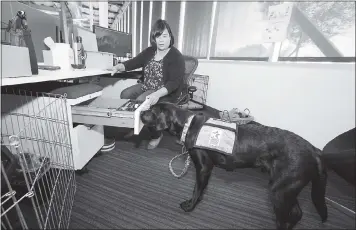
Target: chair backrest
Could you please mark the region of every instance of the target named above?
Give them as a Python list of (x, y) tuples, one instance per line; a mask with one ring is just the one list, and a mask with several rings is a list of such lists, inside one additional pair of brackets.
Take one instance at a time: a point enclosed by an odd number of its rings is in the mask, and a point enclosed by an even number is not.
[(184, 82), (187, 86), (188, 84), (189, 78), (193, 75), (198, 66), (198, 62), (197, 58), (190, 56), (184, 55), (185, 67), (185, 71)]
[(186, 103), (189, 99), (188, 91), (189, 83), (189, 79), (191, 78), (198, 66), (198, 61), (195, 57), (184, 55), (183, 56), (185, 63), (185, 68), (184, 82), (180, 97), (179, 98), (177, 103), (179, 104)]

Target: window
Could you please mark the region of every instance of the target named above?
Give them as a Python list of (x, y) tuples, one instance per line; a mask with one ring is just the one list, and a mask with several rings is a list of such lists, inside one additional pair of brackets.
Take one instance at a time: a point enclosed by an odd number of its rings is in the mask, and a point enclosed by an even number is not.
[[(283, 41), (280, 54), (281, 60), (292, 60), (297, 58), (295, 57), (303, 57), (301, 60), (305, 57), (316, 60), (333, 60), (337, 61), (338, 57), (334, 57), (333, 53), (323, 51), (325, 46), (335, 47), (333, 48), (343, 56), (354, 59), (355, 55), (355, 2), (337, 1), (333, 2), (299, 2), (295, 4), (298, 8), (313, 25), (320, 31), (320, 35), (325, 38), (325, 40), (317, 39), (311, 39), (310, 35), (314, 37), (317, 31), (313, 30), (309, 30), (304, 24), (305, 29), (303, 31), (303, 23), (301, 23), (298, 17), (293, 18), (290, 25), (287, 39)], [(340, 58), (344, 60), (346, 58)]]
[(151, 27), (158, 19), (161, 19), (162, 9), (162, 1), (153, 1), (152, 12), (152, 23)]
[[(217, 1), (215, 10), (213, 13), (213, 1), (186, 1), (184, 18), (180, 19), (181, 1), (166, 1), (165, 8), (165, 18), (171, 27), (175, 42), (175, 46), (178, 47), (179, 23), (184, 19), (184, 27), (182, 37), (182, 53), (200, 58), (206, 58), (210, 52), (209, 59), (252, 60), (267, 61), (272, 53), (274, 47), (273, 43), (265, 42), (264, 37), (268, 15), (269, 7), (283, 3), (279, 1), (250, 2), (232, 1)], [(344, 62), (355, 61), (355, 2), (347, 1), (322, 2), (318, 1), (311, 2), (301, 1), (293, 3), (295, 7), (288, 30), (286, 39), (282, 42), (279, 57), (279, 61), (339, 61)], [(137, 46), (138, 53), (149, 45), (148, 40), (148, 34), (151, 27), (148, 22), (154, 22), (161, 17), (163, 5), (161, 1), (152, 1), (152, 15), (150, 19), (149, 1), (140, 1), (137, 5)], [(141, 10), (143, 22), (140, 28)], [(211, 26), (211, 19), (214, 19), (213, 28)], [(208, 43), (212, 31), (211, 44)], [(140, 32), (142, 37), (140, 41)], [(140, 42), (142, 46), (140, 50)]]
[(264, 8), (265, 4), (262, 2), (218, 2), (216, 12), (213, 36), (213, 40), (211, 50), (211, 59), (223, 59), (246, 58), (251, 59), (263, 57), (266, 61), (272, 47), (271, 43), (262, 43), (262, 33), (264, 25), (263, 21), (267, 15)]
[[(136, 7), (136, 28), (132, 28), (136, 30), (136, 42), (135, 40), (136, 48), (136, 53), (132, 55), (136, 56), (136, 55), (141, 52), (140, 47), (140, 42), (141, 24), (141, 2), (138, 2), (137, 0)], [(131, 15), (133, 15), (132, 13)]]
[(199, 58), (206, 58), (208, 53), (209, 37), (212, 12), (213, 1), (203, 2), (199, 2), (187, 1), (186, 4), (184, 24), (183, 40), (183, 44), (182, 53), (186, 55), (190, 55)]
[(125, 14), (126, 32), (128, 33), (132, 33), (132, 17), (131, 19), (132, 11), (132, 6), (131, 3), (128, 7), (128, 8)]
[(179, 22), (180, 14), (180, 8), (181, 2), (179, 1), (166, 1), (166, 5), (165, 18), (168, 24), (170, 25), (172, 33), (175, 39), (175, 43), (174, 46), (177, 47), (178, 41)]
[(143, 1), (143, 19), (142, 24), (143, 22), (142, 31), (142, 50), (146, 49), (150, 45), (148, 41), (149, 34), (151, 27), (151, 25), (149, 25), (149, 8), (150, 2), (148, 1)]

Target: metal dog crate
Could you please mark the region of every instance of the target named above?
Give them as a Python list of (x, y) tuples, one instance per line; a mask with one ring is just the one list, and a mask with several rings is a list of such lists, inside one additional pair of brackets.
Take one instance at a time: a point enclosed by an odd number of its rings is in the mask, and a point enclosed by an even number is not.
[(34, 93), (23, 91), (6, 92), (3, 88), (1, 98), (1, 179), (1, 229), (51, 229), (68, 228), (76, 189), (76, 184), (72, 150), (69, 131), (69, 124), (67, 115), (65, 97), (43, 93)]

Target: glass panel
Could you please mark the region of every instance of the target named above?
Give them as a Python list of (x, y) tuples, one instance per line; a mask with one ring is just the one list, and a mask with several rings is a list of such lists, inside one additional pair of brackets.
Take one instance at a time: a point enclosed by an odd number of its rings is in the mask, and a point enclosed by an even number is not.
[(136, 29), (136, 54), (133, 54), (136, 56), (139, 52), (140, 54), (140, 32), (141, 20), (140, 22), (141, 16), (141, 2), (137, 1), (136, 6), (136, 28), (133, 29)]
[(152, 25), (159, 19), (161, 19), (162, 5), (162, 1), (153, 1), (152, 14)]
[[(341, 54), (346, 57), (355, 57), (355, 2), (336, 1), (334, 2), (297, 2), (296, 5), (304, 14)], [(302, 31), (301, 27), (296, 20), (292, 20), (289, 30), (287, 39), (283, 42), (280, 54), (281, 57), (326, 57), (323, 53), (307, 34), (306, 31)]]
[(213, 2), (196, 2), (188, 1), (186, 3), (185, 18), (183, 38), (183, 54), (193, 56), (199, 58), (206, 58), (208, 51), (208, 46), (210, 30), (210, 26), (212, 14), (212, 8)]
[(175, 42), (174, 46), (177, 47), (178, 36), (179, 28), (180, 9), (181, 2), (179, 1), (166, 1), (166, 5), (165, 18), (167, 22), (171, 28), (174, 38)]
[(262, 43), (262, 33), (265, 25), (264, 21), (267, 16), (267, 12), (265, 8), (265, 3), (261, 2), (218, 2), (213, 37), (213, 41), (211, 53), (211, 57), (268, 57), (271, 51), (272, 45), (271, 43)]
[(148, 44), (148, 39), (149, 35), (148, 35), (151, 28), (151, 27), (149, 24), (149, 6), (150, 2), (148, 1), (143, 1), (143, 21), (142, 38), (142, 50), (146, 49), (151, 44)]

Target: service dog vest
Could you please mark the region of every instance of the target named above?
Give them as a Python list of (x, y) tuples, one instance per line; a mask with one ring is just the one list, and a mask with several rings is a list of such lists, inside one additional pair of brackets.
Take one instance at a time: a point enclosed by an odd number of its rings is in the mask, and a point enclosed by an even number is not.
[[(235, 144), (237, 137), (237, 133), (238, 129), (236, 123), (220, 120), (221, 119), (209, 118), (200, 129), (197, 135), (194, 143), (194, 147), (205, 149), (212, 150), (222, 153), (226, 155), (231, 155), (234, 151)], [(194, 116), (188, 117), (188, 119), (183, 129), (181, 140), (183, 143), (185, 140), (186, 134), (190, 126), (190, 124)]]

